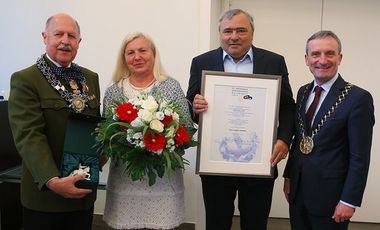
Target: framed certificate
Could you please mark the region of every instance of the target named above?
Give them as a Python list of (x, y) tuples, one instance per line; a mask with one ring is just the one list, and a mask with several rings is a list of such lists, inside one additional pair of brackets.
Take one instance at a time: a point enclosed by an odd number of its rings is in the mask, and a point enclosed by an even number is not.
[(278, 115), (281, 85), (281, 76), (270, 75), (234, 73), (211, 71), (202, 71), (202, 77), (201, 94), (205, 97), (208, 103), (208, 110), (200, 115), (198, 135), (199, 146), (197, 151), (196, 173), (200, 174), (234, 176), (273, 177), (273, 169), (270, 162), (273, 146), (277, 135)]

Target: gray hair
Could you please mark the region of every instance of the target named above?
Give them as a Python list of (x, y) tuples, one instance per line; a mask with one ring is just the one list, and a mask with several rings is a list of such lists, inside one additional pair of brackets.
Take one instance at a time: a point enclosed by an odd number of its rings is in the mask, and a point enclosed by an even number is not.
[(221, 22), (225, 19), (230, 19), (234, 16), (240, 14), (244, 14), (248, 19), (250, 23), (253, 32), (254, 30), (254, 21), (252, 16), (247, 12), (240, 9), (232, 9), (227, 11), (220, 17), (218, 25), (218, 29), (219, 33), (220, 31)]
[(342, 48), (341, 42), (337, 35), (333, 32), (329, 30), (322, 30), (315, 33), (308, 39), (306, 43), (306, 46), (305, 51), (307, 55), (308, 53), (308, 48), (309, 42), (313, 40), (318, 39), (329, 37), (333, 38), (337, 42), (338, 46), (338, 50), (339, 54), (341, 54)]
[(45, 31), (47, 31), (53, 18), (54, 18), (59, 15), (64, 15), (71, 18), (71, 19), (75, 21), (76, 26), (78, 30), (79, 36), (80, 34), (80, 27), (78, 22), (76, 21), (78, 20), (76, 20), (69, 15), (61, 13), (54, 15), (49, 17), (46, 22), (45, 27)]

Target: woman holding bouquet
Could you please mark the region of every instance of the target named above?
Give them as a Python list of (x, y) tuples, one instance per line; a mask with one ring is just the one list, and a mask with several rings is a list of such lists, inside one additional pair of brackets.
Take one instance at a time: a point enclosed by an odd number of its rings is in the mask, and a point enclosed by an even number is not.
[[(111, 153), (115, 148), (108, 148), (103, 140), (103, 153), (111, 157), (111, 163), (107, 185), (106, 203), (104, 214), (104, 221), (114, 229), (173, 229), (181, 224), (184, 218), (184, 205), (183, 164), (179, 164), (175, 167), (164, 160), (165, 170), (158, 164), (156, 170), (144, 170), (136, 171), (142, 160), (137, 164), (131, 160), (131, 156), (144, 157), (139, 159), (183, 159), (179, 153), (180, 158), (171, 157), (171, 154), (178, 154), (177, 149), (182, 148), (182, 154), (187, 142), (191, 142), (191, 134), (185, 130), (190, 130), (193, 126), (186, 98), (178, 82), (167, 75), (162, 66), (158, 52), (153, 42), (147, 35), (140, 33), (135, 33), (126, 37), (122, 44), (118, 57), (112, 85), (105, 92), (103, 113), (105, 117), (110, 119), (117, 120), (117, 127), (127, 136), (121, 141), (128, 142), (126, 149), (115, 154)], [(175, 101), (176, 107), (170, 107), (171, 103)]]

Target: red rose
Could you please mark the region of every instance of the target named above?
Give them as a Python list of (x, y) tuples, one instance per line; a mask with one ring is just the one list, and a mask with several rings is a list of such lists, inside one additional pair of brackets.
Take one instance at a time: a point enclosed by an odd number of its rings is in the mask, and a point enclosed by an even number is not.
[(168, 116), (165, 116), (163, 120), (161, 121), (164, 125), (165, 126), (166, 126), (172, 122), (173, 120), (173, 119), (172, 115)]
[(122, 103), (124, 104), (120, 104), (115, 110), (118, 116), (121, 121), (126, 121), (129, 123), (130, 123), (135, 119), (138, 117), (138, 111), (132, 103)]
[(156, 133), (151, 131), (148, 131), (144, 136), (144, 143), (146, 147), (149, 151), (157, 151), (163, 149), (165, 146), (165, 136), (161, 134)]
[(179, 126), (176, 133), (175, 137), (175, 141), (177, 145), (182, 145), (187, 142), (190, 141), (189, 133), (188, 133), (182, 125), (179, 125)]

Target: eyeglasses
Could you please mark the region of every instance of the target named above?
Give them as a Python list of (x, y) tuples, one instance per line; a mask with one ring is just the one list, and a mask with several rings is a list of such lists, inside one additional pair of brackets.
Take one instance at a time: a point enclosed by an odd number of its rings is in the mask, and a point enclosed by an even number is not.
[(227, 28), (222, 31), (223, 34), (226, 35), (231, 35), (235, 30), (236, 34), (244, 34), (248, 32), (248, 29), (243, 27), (240, 27), (236, 28)]

